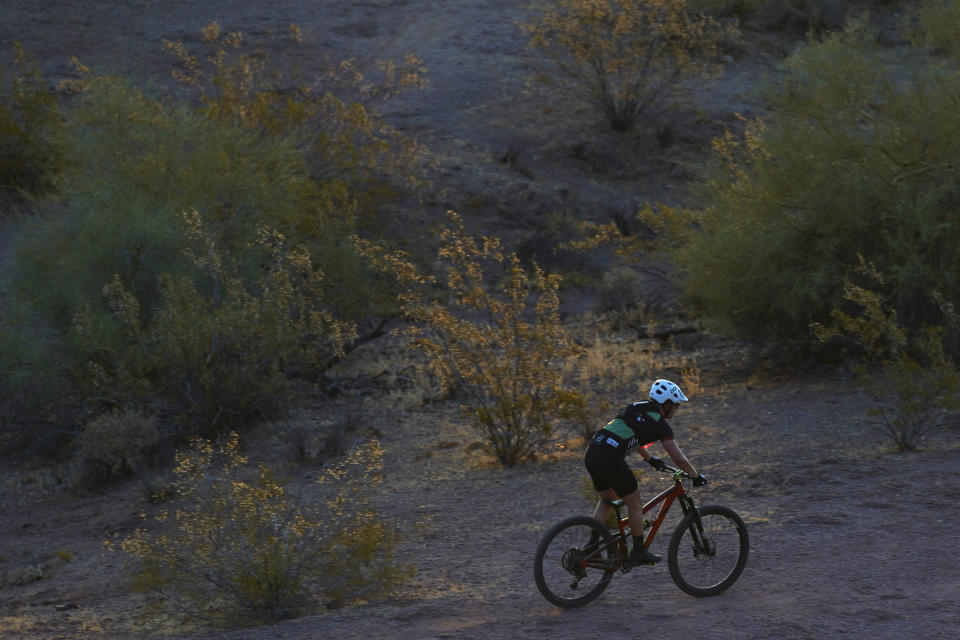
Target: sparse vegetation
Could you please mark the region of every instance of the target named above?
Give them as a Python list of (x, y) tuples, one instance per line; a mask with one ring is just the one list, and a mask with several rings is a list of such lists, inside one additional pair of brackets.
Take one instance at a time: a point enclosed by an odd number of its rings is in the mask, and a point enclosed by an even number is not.
[[(509, 521), (575, 505), (558, 492), (510, 511), (488, 497), (518, 496), (532, 479), (543, 488), (576, 484), (583, 443), (612, 406), (645, 392), (653, 375), (675, 378), (693, 400), (674, 425), (699, 465), (724, 467), (712, 488), (752, 501), (750, 518), (779, 535), (792, 529), (941, 513), (947, 504), (954, 442), (927, 460), (945, 473), (929, 479), (921, 499), (889, 511), (887, 488), (909, 474), (870, 476), (871, 458), (849, 448), (780, 461), (777, 452), (821, 445), (811, 422), (837, 418), (839, 438), (861, 436), (858, 404), (872, 398), (878, 429), (899, 450), (924, 449), (959, 403), (956, 234), (959, 83), (948, 34), (956, 2), (923, 2), (915, 19), (915, 51), (887, 26), (881, 42), (863, 21), (830, 34), (852, 7), (891, 4), (826, 0), (552, 0), (527, 27), (532, 46), (554, 63), (546, 78), (565, 87), (561, 104), (528, 102), (530, 94), (487, 97), (518, 108), (488, 141), (482, 94), (464, 91), (471, 107), (429, 120), (456, 100), (426, 106), (412, 101), (384, 112), (444, 145), (436, 197), (419, 203), (426, 152), (380, 116), (381, 100), (425, 83), (421, 62), (320, 64), (297, 28), (282, 32), (271, 17), (255, 27), (262, 41), (209, 24), (199, 36), (165, 44), (179, 83), (162, 94), (137, 78), (83, 74), (52, 92), (22, 51), (0, 82), (0, 190), (26, 197), (1, 211), (3, 282), (0, 286), (0, 501), (12, 514), (0, 585), (12, 589), (0, 635), (100, 633), (137, 638), (154, 619), (111, 588), (98, 608), (84, 606), (85, 570), (97, 570), (97, 588), (118, 575), (87, 544), (89, 531), (122, 531), (113, 541), (132, 563), (135, 584), (173, 611), (226, 626), (257, 624), (382, 598), (415, 571), (397, 560), (405, 552), (434, 564), (427, 579), (400, 594), (421, 604), (396, 616), (379, 607), (303, 620), (296, 629), (351, 631), (370, 612), (421, 631), (452, 605), (514, 596), (521, 591), (498, 567), (524, 557), (487, 514)], [(757, 113), (770, 106), (773, 118), (743, 118), (715, 145), (718, 168), (704, 191), (689, 191), (703, 129), (734, 122), (717, 107), (745, 97), (699, 84), (717, 63), (752, 56), (729, 27), (743, 17), (766, 55), (787, 54), (802, 31), (816, 35), (787, 59), (785, 80), (770, 87), (768, 101), (742, 100)], [(817, 349), (827, 333), (847, 346), (864, 394), (837, 377), (794, 385), (781, 363), (752, 358), (770, 343)], [(692, 87), (711, 95), (710, 110), (688, 113), (655, 138), (598, 131), (584, 114), (527, 127), (579, 95), (619, 133), (645, 127)], [(494, 23), (443, 43), (445, 56), (469, 46), (504, 71), (510, 51)], [(828, 467), (834, 481), (864, 488), (856, 515), (812, 499)], [(748, 338), (756, 352), (710, 332), (672, 338), (664, 311)], [(441, 525), (398, 547), (397, 526), (373, 506)], [(204, 437), (177, 455), (176, 468), (142, 469), (194, 433)], [(382, 431), (390, 447), (390, 485), (380, 485), (384, 450), (359, 438)], [(472, 468), (481, 448), (502, 466), (541, 461), (507, 473)], [(66, 504), (65, 488), (111, 492), (108, 499)], [(40, 518), (64, 504), (81, 507), (58, 530)], [(472, 216), (442, 224), (434, 216), (460, 203)], [(81, 612), (72, 601), (36, 607), (41, 594), (76, 594)], [(784, 492), (811, 508), (781, 519)], [(231, 430), (239, 430), (262, 466), (248, 465)], [(373, 342), (390, 319), (404, 339)], [(418, 34), (399, 21), (388, 47)], [(386, 44), (366, 25), (362, 52)], [(152, 513), (131, 536), (128, 517), (140, 509)], [(596, 495), (586, 479), (580, 488), (587, 513)], [(570, 242), (573, 231), (587, 218), (589, 239)], [(26, 549), (26, 539), (43, 531), (43, 550)], [(506, 145), (513, 126), (531, 139)], [(302, 60), (324, 71), (305, 80)], [(854, 264), (861, 250), (879, 265)]]
[(63, 127), (56, 96), (46, 83), (36, 62), (26, 53), (21, 43), (13, 42), (14, 52), (12, 63), (7, 69), (0, 68), (0, 189), (12, 191), (20, 195), (38, 194), (51, 188), (56, 174), (62, 167), (64, 157), (62, 133)]
[[(285, 233), (293, 233), (322, 242), (326, 251), (334, 251), (339, 243), (331, 241), (330, 225), (341, 217), (366, 237), (391, 238), (390, 230), (397, 230), (391, 204), (408, 190), (423, 186), (427, 154), (424, 148), (395, 129), (380, 116), (377, 107), (396, 94), (426, 86), (426, 70), (418, 59), (410, 54), (400, 63), (388, 59), (376, 62), (380, 77), (372, 78), (361, 74), (355, 60), (327, 62), (321, 70), (304, 79), (300, 65), (284, 68), (280, 60), (274, 63), (260, 45), (238, 32), (227, 32), (215, 21), (202, 29), (197, 52), (181, 42), (166, 41), (165, 46), (179, 60), (174, 77), (200, 97), (199, 113), (214, 121), (228, 123), (271, 140), (292, 139), (309, 160), (315, 203), (321, 212), (300, 212), (298, 216), (286, 219)], [(294, 57), (305, 44), (300, 28), (293, 24), (283, 40), (288, 57)]]
[(611, 128), (617, 131), (628, 131), (644, 118), (668, 106), (681, 93), (685, 81), (718, 69), (720, 44), (725, 40), (736, 40), (736, 31), (704, 14), (691, 11), (686, 0), (550, 0), (541, 4), (537, 16), (521, 26), (530, 38), (530, 45), (544, 55), (551, 65), (544, 77), (563, 85), (569, 94), (600, 108)]
[[(621, 220), (599, 225), (588, 221), (582, 222), (577, 232), (578, 237), (563, 244), (564, 248), (583, 253), (590, 252), (601, 248), (612, 252), (613, 259), (599, 286), (601, 306), (622, 312), (635, 309), (634, 313), (640, 316), (664, 311), (676, 298), (682, 284), (671, 259), (678, 249), (687, 244), (698, 225), (699, 211), (661, 204), (654, 206), (647, 203), (641, 206), (632, 220)], [(634, 328), (639, 329), (639, 323), (634, 322)]]
[(925, 0), (907, 8), (908, 30), (913, 42), (921, 46), (926, 46), (940, 54), (945, 54), (956, 58), (960, 52), (960, 45), (957, 38), (958, 24), (960, 24), (960, 3), (955, 0)]
[(112, 478), (133, 473), (143, 473), (150, 455), (162, 438), (156, 417), (132, 410), (115, 410), (101, 415), (85, 426), (82, 434), (77, 440), (72, 481), (75, 487), (82, 489), (100, 488)]
[(441, 230), (438, 257), (443, 264), (439, 280), (444, 287), (440, 298), (433, 297), (434, 278), (420, 275), (404, 256), (385, 256), (369, 246), (366, 250), (391, 277), (398, 277), (406, 288), (401, 298), (407, 318), (411, 321), (412, 347), (425, 353), (439, 379), (465, 397), (463, 410), (483, 436), (491, 454), (504, 466), (512, 466), (535, 454), (553, 432), (554, 425), (563, 419), (579, 421), (587, 403), (585, 397), (562, 378), (562, 364), (583, 352), (566, 333), (558, 313), (559, 276), (547, 273), (535, 264), (526, 271), (516, 255), (505, 252), (498, 238), (468, 236), (457, 213), (451, 213), (452, 225)]
[(877, 405), (868, 412), (882, 425), (897, 450), (906, 451), (917, 449), (924, 438), (940, 429), (947, 413), (960, 408), (960, 374), (955, 363), (946, 353), (944, 341), (948, 328), (925, 326), (913, 332), (899, 322), (896, 310), (875, 290), (883, 287), (885, 278), (861, 257), (858, 272), (862, 279), (867, 279), (870, 288), (847, 282), (843, 296), (853, 309), (850, 314), (840, 310), (833, 311), (834, 327), (817, 326), (817, 334), (825, 341), (841, 334), (850, 344), (854, 357), (860, 361), (855, 370), (858, 379)]
[[(161, 299), (151, 317), (144, 319), (138, 298), (126, 289), (118, 276), (102, 290), (113, 315), (111, 326), (102, 327), (92, 317), (77, 314), (77, 332), (88, 358), (85, 368), (88, 396), (108, 406), (153, 406), (180, 425), (183, 433), (198, 432), (207, 435), (229, 428), (240, 428), (251, 416), (267, 417), (291, 401), (295, 393), (290, 379), (291, 371), (303, 376), (326, 369), (341, 353), (346, 342), (355, 336), (352, 326), (333, 317), (323, 306), (323, 280), (306, 250), (289, 247), (286, 237), (261, 228), (262, 272), (253, 282), (241, 278), (207, 230), (198, 213), (185, 216), (185, 249), (199, 272), (195, 278), (161, 274)], [(114, 335), (109, 328), (119, 333), (120, 341), (103, 341), (101, 335)]]
[(268, 468), (261, 467), (255, 478), (247, 477), (246, 459), (240, 454), (238, 437), (233, 433), (218, 445), (202, 440), (178, 454), (175, 472), (176, 504), (161, 510), (153, 520), (119, 542), (119, 548), (134, 560), (136, 588), (160, 595), (172, 609), (203, 620), (226, 625), (274, 621), (360, 597), (370, 599), (387, 592), (413, 570), (394, 561), (391, 553), (397, 540), (394, 526), (378, 517), (365, 498), (380, 481), (382, 452), (375, 440), (357, 449), (341, 462), (327, 467), (319, 479), (325, 490), (318, 505), (303, 505)]
[[(349, 322), (375, 326), (396, 312), (395, 297), (366, 267), (347, 239), (354, 232), (404, 245), (408, 237), (389, 229), (399, 220), (389, 204), (422, 184), (423, 149), (383, 122), (374, 106), (397, 92), (423, 85), (423, 70), (417, 59), (380, 63), (380, 79), (364, 78), (348, 60), (310, 84), (285, 75), (270, 56), (252, 48), (239, 33), (223, 33), (215, 22), (203, 30), (201, 42), (207, 54), (195, 55), (182, 43), (167, 43), (180, 62), (178, 78), (200, 95), (196, 105), (147, 93), (128, 80), (94, 74), (77, 62), (70, 103), (59, 104), (37, 75), (19, 72), (15, 108), (29, 98), (32, 112), (63, 123), (69, 135), (69, 157), (58, 179), (56, 196), (38, 204), (39, 215), (26, 222), (11, 269), (5, 274), (10, 295), (0, 334), (13, 351), (4, 353), (5, 414), (11, 421), (40, 423), (37, 412), (49, 416), (52, 396), (61, 419), (74, 422), (69, 429), (53, 428), (20, 440), (62, 445), (104, 407), (137, 406), (176, 422), (181, 434), (235, 427), (289, 399), (290, 377), (318, 375), (353, 335)], [(185, 212), (202, 214), (205, 238), (217, 255), (187, 255), (181, 227)], [(10, 122), (38, 128), (18, 112)], [(318, 349), (321, 321), (330, 340)]]

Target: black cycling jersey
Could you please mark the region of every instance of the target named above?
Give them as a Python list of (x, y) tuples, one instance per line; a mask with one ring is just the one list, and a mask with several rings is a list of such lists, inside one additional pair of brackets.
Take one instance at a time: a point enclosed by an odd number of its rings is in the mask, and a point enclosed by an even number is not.
[(675, 438), (672, 429), (663, 415), (660, 406), (654, 402), (647, 400), (633, 403), (620, 410), (616, 417), (595, 434), (592, 444), (613, 447), (623, 456), (637, 447), (644, 447), (656, 441)]
[(585, 455), (585, 465), (591, 477), (595, 489), (600, 493), (611, 488), (620, 497), (628, 496), (637, 490), (638, 485), (636, 477), (630, 469), (625, 459), (627, 453), (638, 447), (644, 447), (656, 441), (674, 438), (672, 429), (664, 417), (660, 405), (650, 400), (645, 400), (628, 405), (619, 411), (616, 417), (595, 434)]

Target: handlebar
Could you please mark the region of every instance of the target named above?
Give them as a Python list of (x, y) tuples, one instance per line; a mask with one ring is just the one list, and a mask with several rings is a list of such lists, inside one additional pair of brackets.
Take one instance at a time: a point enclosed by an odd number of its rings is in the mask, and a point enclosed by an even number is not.
[(694, 486), (703, 486), (707, 484), (707, 479), (702, 474), (697, 477), (694, 477), (682, 470), (664, 463), (658, 470), (667, 473), (671, 474), (675, 482), (681, 482), (681, 480), (691, 480)]
[(694, 479), (690, 475), (681, 469), (664, 464), (659, 470), (665, 473), (669, 473), (676, 478)]

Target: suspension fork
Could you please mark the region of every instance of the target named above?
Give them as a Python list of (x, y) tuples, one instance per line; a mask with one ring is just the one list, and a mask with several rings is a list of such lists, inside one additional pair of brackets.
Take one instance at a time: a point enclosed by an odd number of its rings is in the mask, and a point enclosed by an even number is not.
[(696, 549), (706, 549), (706, 538), (704, 531), (702, 520), (693, 500), (688, 494), (685, 493), (678, 498), (685, 517), (690, 514), (694, 514), (689, 529)]

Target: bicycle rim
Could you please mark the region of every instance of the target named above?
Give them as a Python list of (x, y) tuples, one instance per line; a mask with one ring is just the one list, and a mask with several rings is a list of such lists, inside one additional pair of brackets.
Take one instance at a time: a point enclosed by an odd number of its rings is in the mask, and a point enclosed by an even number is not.
[[(600, 595), (608, 584), (615, 570), (611, 568), (601, 569), (583, 565), (584, 550), (589, 543), (592, 531), (599, 531), (605, 543), (609, 543), (613, 538), (605, 527), (591, 517), (582, 516), (568, 519), (557, 524), (544, 535), (536, 551), (534, 562), (534, 574), (538, 589), (547, 600), (560, 607), (571, 608), (587, 604)], [(612, 562), (615, 556), (611, 545), (592, 556), (598, 561)]]
[(714, 505), (697, 509), (704, 533), (700, 535), (696, 522), (697, 514), (691, 513), (684, 518), (671, 537), (668, 552), (669, 569), (674, 582), (686, 593), (699, 597), (719, 594), (733, 584), (744, 569), (749, 551), (749, 541), (745, 525), (739, 515), (729, 508)]

